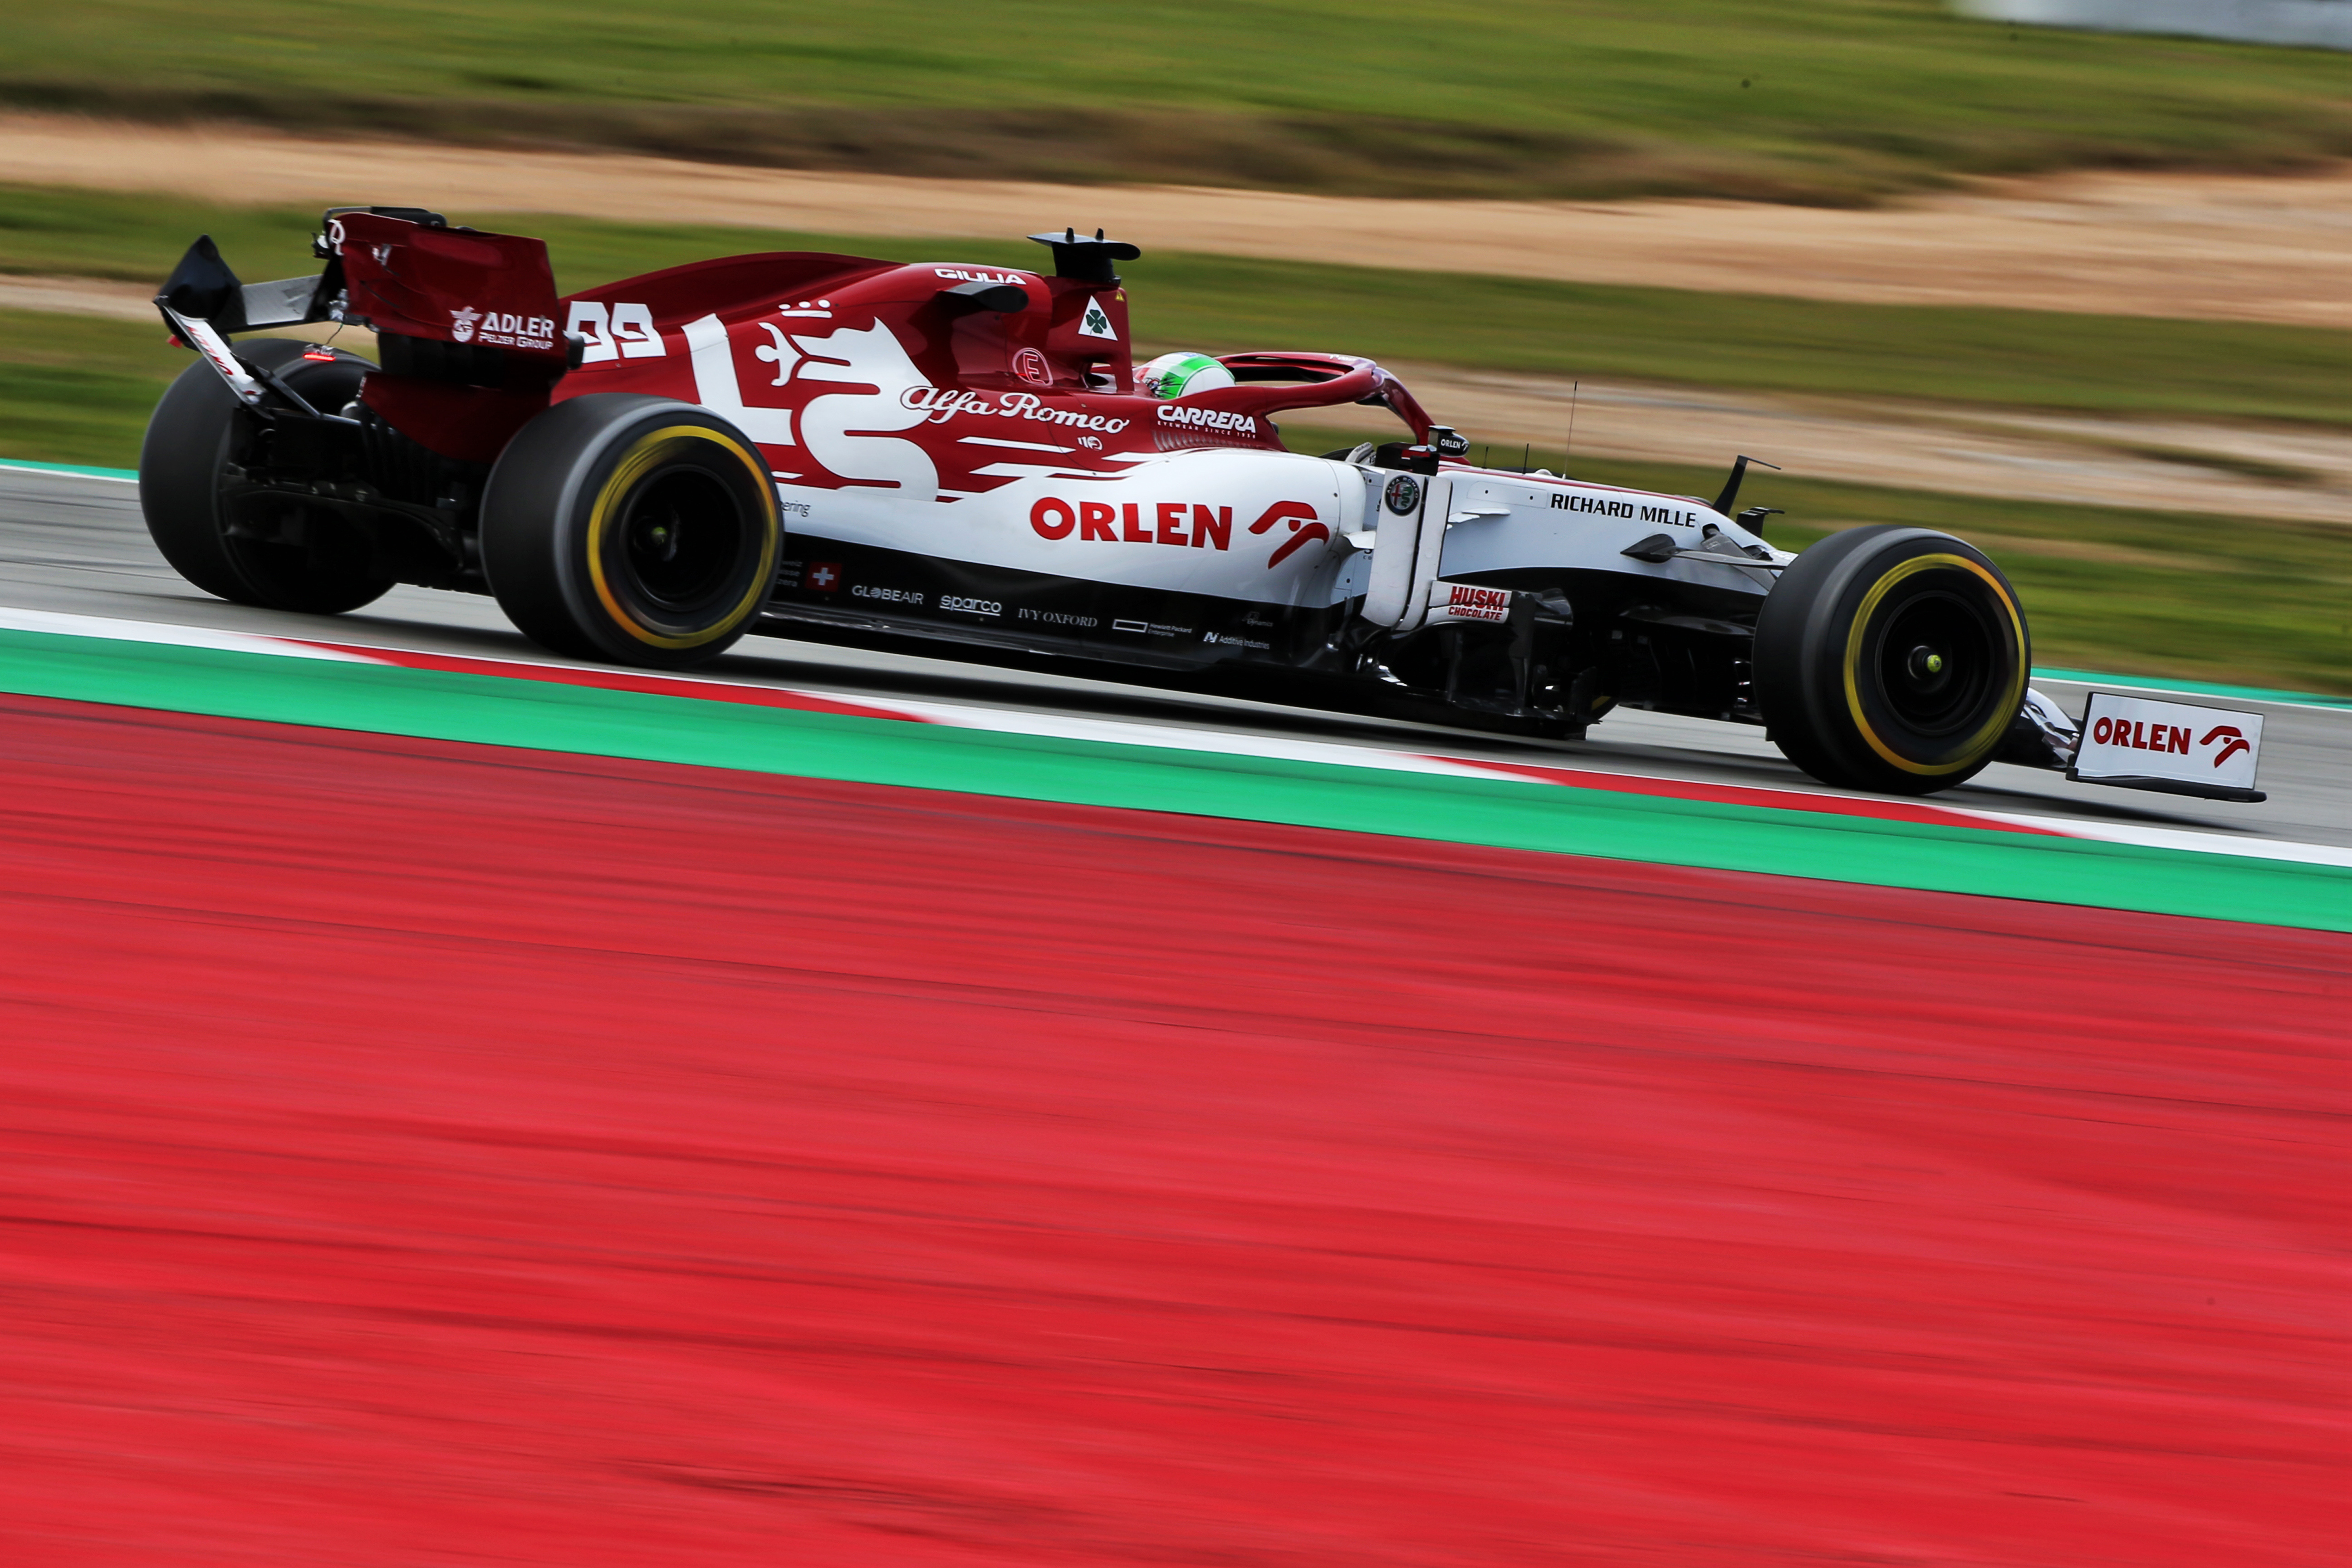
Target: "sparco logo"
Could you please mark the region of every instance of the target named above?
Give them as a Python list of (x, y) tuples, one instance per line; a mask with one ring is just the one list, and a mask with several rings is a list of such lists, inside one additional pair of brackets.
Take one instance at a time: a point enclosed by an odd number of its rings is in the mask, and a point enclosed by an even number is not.
[(482, 313), (471, 307), (456, 309), (452, 313), (452, 335), (456, 341), (462, 343), (470, 342), (474, 335), (476, 324), (481, 318)]

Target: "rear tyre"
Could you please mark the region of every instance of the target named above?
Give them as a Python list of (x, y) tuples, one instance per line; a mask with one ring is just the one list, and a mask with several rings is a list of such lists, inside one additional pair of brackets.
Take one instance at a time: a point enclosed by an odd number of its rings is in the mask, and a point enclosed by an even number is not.
[(1807, 773), (1831, 784), (1907, 795), (1927, 794), (1965, 782), (1992, 760), (2023, 700), (2031, 659), (2029, 633), (2013, 589), (1988, 557), (1955, 537), (1922, 529), (1879, 525), (1833, 535), (1801, 552), (1765, 600), (1755, 632), (1754, 681), (1758, 702), (1779, 748)]
[(563, 655), (659, 668), (685, 667), (717, 656), (747, 630), (771, 592), (782, 543), (775, 488), (755, 447), (740, 431), (709, 412), (664, 397), (602, 393), (572, 399), (534, 417), (499, 457), (484, 493), (481, 519), (482, 563), (492, 591), (516, 626), (538, 642)]
[[(287, 611), (338, 614), (370, 603), (392, 587), (394, 579), (375, 570), (372, 545), (364, 535), (338, 519), (315, 513), (305, 520), (300, 544), (238, 532), (222, 494), (229, 465), (245, 460), (261, 427), (209, 364), (200, 359), (182, 373), (161, 399), (143, 437), (139, 473), (140, 501), (152, 539), (174, 570), (200, 589), (231, 602)], [(316, 407), (333, 412), (355, 397), (371, 362), (341, 350), (331, 362), (302, 357), (312, 345), (288, 340), (260, 340), (239, 344), (235, 352), (247, 363), (273, 372)]]

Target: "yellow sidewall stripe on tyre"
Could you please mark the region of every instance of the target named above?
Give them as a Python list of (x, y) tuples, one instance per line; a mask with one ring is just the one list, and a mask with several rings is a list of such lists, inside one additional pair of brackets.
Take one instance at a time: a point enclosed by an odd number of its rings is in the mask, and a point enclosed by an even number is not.
[[(1913, 557), (1887, 572), (1874, 584), (1854, 615), (1843, 660), (1843, 684), (1850, 712), (1860, 734), (1877, 754), (1893, 766), (1920, 776), (1934, 776), (1958, 772), (1975, 764), (1982, 749), (1995, 742), (2021, 706), (2027, 677), (2028, 656), (2021, 611), (1998, 577), (1978, 563), (1958, 555), (1939, 552)], [(1946, 763), (1923, 764), (1900, 756), (1881, 740), (1864, 712), (1859, 695), (1858, 670), (1865, 633), (1876, 606), (1893, 586), (1913, 574), (1937, 566), (1957, 566), (1974, 574), (1990, 587), (2006, 612), (2016, 657), (2016, 673), (2010, 691), (1997, 707), (1993, 718), (1963, 746), (1959, 760)]]
[[(599, 491), (586, 533), (589, 572), (596, 595), (614, 624), (643, 643), (667, 649), (691, 648), (726, 636), (743, 616), (753, 611), (772, 584), (782, 527), (773, 510), (773, 484), (761, 463), (739, 444), (707, 427), (680, 425), (646, 433), (626, 452)], [(769, 520), (760, 564), (746, 595), (723, 619), (708, 630), (685, 637), (666, 637), (648, 629), (621, 605), (607, 582), (602, 557), (605, 534), (616, 513), (616, 503), (659, 458), (669, 442), (698, 439), (723, 448), (747, 467)]]

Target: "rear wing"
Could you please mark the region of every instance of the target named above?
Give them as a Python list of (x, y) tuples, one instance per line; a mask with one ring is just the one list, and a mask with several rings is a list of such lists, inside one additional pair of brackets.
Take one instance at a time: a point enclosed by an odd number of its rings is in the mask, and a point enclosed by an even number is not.
[(316, 412), (274, 377), (258, 378), (228, 347), (228, 335), (332, 321), (375, 330), (387, 371), (497, 384), (512, 370), (551, 382), (572, 363), (576, 350), (557, 328), (555, 287), (542, 240), (450, 226), (440, 215), (417, 207), (329, 208), (312, 248), (328, 265), (317, 275), (252, 284), (241, 283), (206, 235), (191, 246), (152, 301), (175, 337), (201, 353), (245, 404), (258, 404), (265, 383), (307, 414)]

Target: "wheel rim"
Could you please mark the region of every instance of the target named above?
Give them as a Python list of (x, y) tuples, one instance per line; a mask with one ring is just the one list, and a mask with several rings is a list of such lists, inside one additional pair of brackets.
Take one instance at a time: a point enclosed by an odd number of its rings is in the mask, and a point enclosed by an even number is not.
[(737, 499), (715, 476), (697, 467), (674, 467), (655, 472), (631, 491), (618, 528), (629, 593), (672, 618), (694, 619), (732, 602), (731, 583), (754, 526)]
[(1893, 716), (1914, 734), (1940, 739), (1977, 727), (1989, 689), (2000, 676), (1998, 646), (1980, 607), (1941, 589), (1924, 588), (1885, 611), (1885, 627), (1876, 633), (1879, 690)]
[(730, 636), (755, 612), (772, 579), (782, 534), (771, 482), (752, 453), (718, 430), (681, 424), (646, 432), (626, 448), (600, 489), (589, 524), (589, 567), (595, 592), (617, 628), (637, 642), (670, 651), (695, 648)]
[(1929, 778), (1974, 770), (1990, 755), (2022, 700), (2027, 659), (2022, 618), (2005, 585), (1989, 567), (1966, 556), (1937, 552), (1899, 562), (1886, 569), (1864, 594), (1853, 616), (1843, 663), (1844, 696), (1860, 737), (1881, 760), (1910, 774)]

